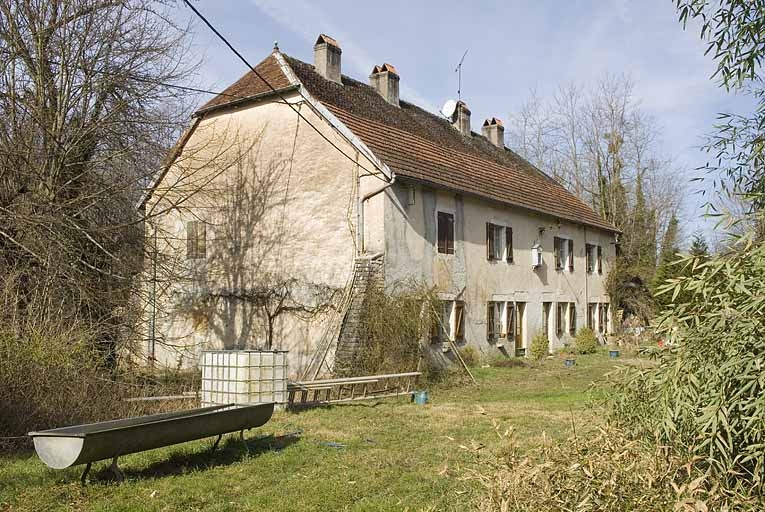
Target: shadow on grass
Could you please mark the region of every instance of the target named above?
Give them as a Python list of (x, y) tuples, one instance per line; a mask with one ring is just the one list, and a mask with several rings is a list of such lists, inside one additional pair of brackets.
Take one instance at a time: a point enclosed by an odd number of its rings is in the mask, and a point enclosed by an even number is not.
[[(140, 469), (122, 468), (126, 480), (143, 479), (152, 479), (185, 474), (201, 470), (205, 470), (221, 466), (227, 466), (245, 459), (269, 452), (278, 452), (299, 441), (301, 435), (299, 431), (278, 436), (270, 435), (263, 435), (242, 441), (237, 434), (228, 436), (218, 447), (215, 451), (211, 451), (211, 447), (191, 453), (174, 453), (164, 460), (153, 463), (146, 467)], [(108, 466), (104, 466), (91, 477), (91, 484), (114, 482), (117, 478)]]
[[(381, 398), (379, 399), (370, 399), (369, 401), (329, 403), (321, 403), (321, 402), (302, 404), (298, 403), (290, 405), (287, 412), (294, 414), (298, 414), (312, 410), (318, 409), (325, 410), (330, 410), (348, 408), (367, 408), (371, 409), (383, 404), (385, 399)], [(395, 403), (391, 397), (386, 397), (390, 399), (389, 403)], [(405, 398), (407, 403), (411, 401), (409, 398)]]

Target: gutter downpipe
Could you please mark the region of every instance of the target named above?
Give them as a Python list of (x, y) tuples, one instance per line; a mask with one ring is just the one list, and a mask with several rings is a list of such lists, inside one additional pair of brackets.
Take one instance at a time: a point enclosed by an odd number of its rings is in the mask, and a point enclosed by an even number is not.
[(358, 239), (358, 254), (362, 255), (366, 253), (364, 234), (365, 223), (364, 206), (365, 202), (394, 185), (396, 178), (396, 176), (393, 172), (390, 181), (364, 195), (359, 202), (359, 216), (357, 237)]

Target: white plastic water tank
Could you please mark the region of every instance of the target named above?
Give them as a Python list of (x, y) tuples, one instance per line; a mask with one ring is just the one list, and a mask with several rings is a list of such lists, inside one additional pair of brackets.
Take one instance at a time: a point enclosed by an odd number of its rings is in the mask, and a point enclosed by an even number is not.
[(241, 350), (208, 350), (202, 352), (201, 359), (202, 383), (202, 406), (229, 404), (252, 404), (273, 402), (279, 404), (285, 404), (287, 400), (287, 351)]

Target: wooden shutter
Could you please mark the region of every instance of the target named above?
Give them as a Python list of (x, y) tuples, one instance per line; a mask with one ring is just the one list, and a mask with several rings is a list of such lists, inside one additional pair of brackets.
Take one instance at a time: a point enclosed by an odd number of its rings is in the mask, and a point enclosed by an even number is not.
[(487, 256), (487, 260), (492, 261), (494, 258), (494, 226), (490, 223), (486, 223), (486, 236)]
[(487, 339), (490, 341), (494, 341), (496, 338), (496, 334), (494, 331), (494, 302), (488, 302), (487, 305), (486, 315), (487, 329)]
[(602, 274), (602, 248), (599, 244), (597, 247), (597, 270), (599, 274)]
[(570, 303), (568, 311), (569, 311), (569, 334), (573, 336), (576, 334), (576, 308), (575, 303)]
[(197, 229), (198, 223), (195, 221), (190, 221), (186, 223), (186, 240), (187, 244), (186, 249), (186, 255), (187, 259), (192, 259), (196, 258), (197, 248)]
[(446, 249), (448, 254), (454, 254), (455, 228), (455, 222), (453, 214), (447, 214), (447, 227), (448, 225), (447, 234), (447, 245)]
[(460, 341), (464, 340), (464, 303), (460, 301), (456, 301), (454, 304), (455, 310), (455, 333), (454, 337), (455, 341)]
[(568, 242), (568, 263), (569, 271), (574, 271), (574, 244), (573, 239), (570, 239), (566, 242)]
[(591, 273), (594, 267), (593, 262), (592, 252), (593, 248), (592, 244), (585, 244), (586, 267), (586, 272)]
[(446, 218), (446, 214), (442, 212), (438, 212), (437, 217), (437, 234), (438, 238), (437, 242), (438, 246), (438, 253), (446, 253), (447, 247), (446, 237), (447, 223)]
[(506, 240), (505, 238), (506, 246), (506, 262), (513, 262), (513, 231), (511, 227), (506, 227), (505, 230)]
[(555, 269), (558, 270), (562, 268), (561, 253), (561, 239), (557, 237), (554, 237), (554, 255)]
[(206, 224), (201, 222), (197, 223), (196, 244), (196, 257), (202, 259), (206, 258)]

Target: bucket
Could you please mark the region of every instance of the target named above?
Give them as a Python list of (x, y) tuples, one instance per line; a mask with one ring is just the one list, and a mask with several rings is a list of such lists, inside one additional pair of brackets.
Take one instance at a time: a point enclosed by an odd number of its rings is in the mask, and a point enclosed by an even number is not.
[(618, 358), (620, 353), (619, 350), (609, 350), (609, 354), (610, 358)]
[(418, 405), (423, 405), (427, 403), (428, 401), (428, 394), (427, 390), (421, 390), (423, 391), (418, 391), (414, 393), (414, 403)]
[(569, 368), (574, 366), (575, 364), (575, 359), (565, 359), (564, 362), (565, 367)]

